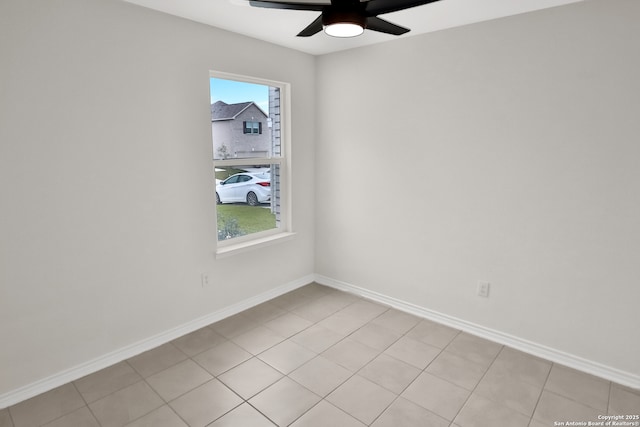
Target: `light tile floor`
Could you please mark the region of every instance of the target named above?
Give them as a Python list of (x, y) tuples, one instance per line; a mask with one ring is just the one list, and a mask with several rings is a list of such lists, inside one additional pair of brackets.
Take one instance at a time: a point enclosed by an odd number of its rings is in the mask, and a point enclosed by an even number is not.
[(569, 421), (597, 421), (600, 415), (640, 415), (640, 392), (526, 354), (471, 335), (325, 286), (311, 284), (108, 368), (11, 407), (0, 411), (0, 427), (114, 427), (118, 426), (149, 427), (209, 426), (214, 427), (363, 427), (474, 427), (541, 427)]

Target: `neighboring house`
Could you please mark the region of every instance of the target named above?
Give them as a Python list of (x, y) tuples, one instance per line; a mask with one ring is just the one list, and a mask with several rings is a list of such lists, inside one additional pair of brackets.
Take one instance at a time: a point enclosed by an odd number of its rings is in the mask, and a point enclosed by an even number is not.
[(232, 104), (218, 101), (211, 105), (211, 112), (214, 158), (218, 159), (233, 158), (266, 157), (271, 156), (271, 146), (272, 142), (268, 125), (268, 115), (253, 102), (247, 102)]

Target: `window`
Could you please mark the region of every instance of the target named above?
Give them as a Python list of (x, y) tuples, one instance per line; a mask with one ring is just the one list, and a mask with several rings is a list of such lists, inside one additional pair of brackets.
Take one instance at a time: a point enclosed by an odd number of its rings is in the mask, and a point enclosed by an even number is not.
[(251, 122), (245, 121), (243, 126), (244, 130), (243, 134), (262, 134), (262, 123), (260, 122)]
[(212, 72), (210, 80), (212, 145), (213, 149), (213, 167), (215, 175), (215, 187), (218, 254), (224, 254), (291, 235), (288, 207), (289, 194), (286, 121), (288, 84), (216, 72)]

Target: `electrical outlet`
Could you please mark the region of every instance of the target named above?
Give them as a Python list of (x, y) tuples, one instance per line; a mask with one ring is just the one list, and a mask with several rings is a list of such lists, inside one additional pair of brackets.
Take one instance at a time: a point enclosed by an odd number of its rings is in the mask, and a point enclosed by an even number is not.
[(208, 287), (210, 283), (208, 273), (202, 273), (201, 276), (201, 283), (202, 287)]
[(483, 297), (489, 297), (490, 283), (485, 281), (478, 281), (477, 288), (477, 295)]

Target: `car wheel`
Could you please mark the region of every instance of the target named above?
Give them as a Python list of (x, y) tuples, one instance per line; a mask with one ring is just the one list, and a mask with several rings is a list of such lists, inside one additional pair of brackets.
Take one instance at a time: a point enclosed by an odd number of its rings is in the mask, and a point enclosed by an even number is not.
[(259, 205), (259, 203), (257, 195), (253, 192), (249, 192), (247, 195), (247, 203), (251, 206), (255, 206)]
[(219, 204), (217, 205), (221, 204), (221, 201), (218, 193), (216, 191), (216, 204)]

